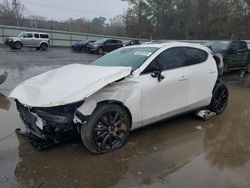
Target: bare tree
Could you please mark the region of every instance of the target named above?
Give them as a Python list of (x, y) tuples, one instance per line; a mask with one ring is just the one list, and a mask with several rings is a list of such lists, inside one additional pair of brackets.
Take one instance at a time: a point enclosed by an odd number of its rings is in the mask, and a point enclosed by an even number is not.
[(21, 19), (23, 19), (25, 14), (25, 10), (24, 6), (19, 2), (21, 1), (16, 1), (10, 2), (9, 0), (5, 0), (1, 3), (0, 4), (0, 15), (1, 19), (0, 20), (0, 24), (12, 25), (16, 25), (19, 26), (20, 24)]

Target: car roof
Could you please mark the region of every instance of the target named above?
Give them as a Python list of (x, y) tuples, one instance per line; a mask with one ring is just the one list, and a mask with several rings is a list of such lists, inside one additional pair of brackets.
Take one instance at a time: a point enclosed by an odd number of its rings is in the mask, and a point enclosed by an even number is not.
[(164, 43), (155, 43), (145, 44), (133, 46), (134, 47), (147, 47), (160, 48), (158, 49), (164, 48), (181, 47), (191, 47), (200, 49), (204, 50), (208, 52), (210, 52), (210, 50), (205, 46), (197, 43), (181, 42), (166, 42)]
[(27, 33), (40, 34), (48, 35), (48, 33), (36, 32), (28, 31), (23, 32), (21, 33)]

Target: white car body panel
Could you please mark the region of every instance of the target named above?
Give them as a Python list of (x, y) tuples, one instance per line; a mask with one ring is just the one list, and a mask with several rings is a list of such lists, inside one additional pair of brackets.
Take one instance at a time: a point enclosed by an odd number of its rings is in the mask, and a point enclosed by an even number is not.
[(199, 108), (209, 104), (211, 100), (212, 96), (212, 92), (216, 81), (218, 77), (218, 75), (216, 63), (210, 63), (214, 61), (213, 57), (209, 54), (207, 61), (206, 61), (202, 63), (190, 66), (187, 66), (187, 70), (189, 73), (188, 78), (190, 79), (190, 83), (192, 83), (191, 87), (189, 88), (188, 99), (189, 99), (188, 104), (189, 104), (191, 109)]
[[(132, 129), (138, 128), (142, 126), (141, 102), (141, 88), (137, 77), (135, 77), (131, 76), (119, 82), (112, 83), (97, 92), (85, 100), (85, 103), (77, 110), (79, 111), (85, 115), (91, 115), (95, 109), (98, 102), (107, 101), (113, 101), (120, 102), (127, 108), (128, 108), (131, 114), (132, 118)], [(147, 110), (150, 111), (150, 109)]]
[(165, 77), (160, 83), (156, 78), (152, 78), (151, 74), (140, 75), (140, 83), (142, 90), (142, 108), (143, 124), (149, 124), (164, 118), (170, 117), (170, 116), (181, 113), (185, 111), (189, 110), (188, 105), (188, 97), (187, 93), (183, 92), (188, 90), (190, 86), (190, 83), (188, 79), (182, 81), (182, 77), (187, 74), (185, 68), (179, 68), (177, 69), (162, 71), (162, 75)]
[(106, 67), (87, 65), (74, 64), (72, 65), (68, 65), (61, 68), (55, 69), (32, 78), (25, 81), (16, 87), (11, 93), (9, 97), (17, 100), (23, 104), (34, 107), (47, 107), (58, 106), (72, 103), (77, 102), (83, 100), (99, 90), (110, 83), (111, 83), (127, 76), (131, 73), (131, 67)]
[[(131, 74), (131, 68), (125, 67), (104, 67), (89, 65), (70, 65), (54, 70), (48, 72), (28, 80), (18, 86), (9, 96), (18, 100), (23, 104), (34, 107), (51, 107), (59, 105), (63, 105), (73, 103), (81, 100), (85, 100), (82, 106), (78, 108), (78, 111), (87, 116), (91, 115), (99, 102), (108, 101), (114, 101), (122, 103), (129, 111), (132, 117), (132, 130), (148, 124), (201, 107), (209, 105), (212, 97), (212, 92), (216, 82), (218, 75), (216, 63), (211, 54), (211, 52), (208, 48), (198, 44), (184, 43), (175, 42), (177, 43), (141, 45), (139, 47), (156, 47), (160, 49), (149, 57), (140, 67)], [(166, 78), (160, 82), (149, 74), (145, 75), (141, 75), (144, 69), (161, 53), (167, 49), (174, 47), (192, 47), (204, 50), (210, 55), (206, 62), (191, 66), (187, 66), (171, 70), (166, 70), (161, 73)], [(129, 48), (136, 48), (137, 46), (130, 46)], [(122, 81), (114, 82), (123, 78)]]

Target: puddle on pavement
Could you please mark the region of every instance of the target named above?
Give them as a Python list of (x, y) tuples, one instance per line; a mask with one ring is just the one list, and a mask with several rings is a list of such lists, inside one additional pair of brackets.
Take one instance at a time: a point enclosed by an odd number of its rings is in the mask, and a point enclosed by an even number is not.
[[(78, 140), (60, 145), (47, 151), (41, 152), (34, 149), (24, 137), (15, 135), (14, 131), (16, 127), (24, 127), (18, 115), (13, 101), (10, 102), (4, 95), (0, 95), (0, 187), (93, 187), (97, 188), (110, 187), (213, 187), (250, 187), (250, 135), (250, 128), (249, 124), (250, 116), (250, 89), (239, 87), (241, 84), (236, 87), (230, 85), (230, 101), (226, 110), (223, 114), (217, 116), (210, 121), (205, 122), (189, 115), (155, 124), (149, 127), (143, 128), (132, 132), (128, 143), (121, 150), (108, 154), (99, 156), (91, 154), (83, 146), (80, 140)], [(10, 80), (16, 85), (15, 76), (19, 75), (12, 71)], [(203, 128), (200, 130), (195, 129), (198, 126)], [(17, 81), (23, 77), (18, 77)]]
[(250, 75), (244, 72), (233, 71), (235, 72), (226, 73), (223, 77), (223, 81), (225, 82), (229, 85), (235, 86), (238, 87), (246, 88), (250, 88)]

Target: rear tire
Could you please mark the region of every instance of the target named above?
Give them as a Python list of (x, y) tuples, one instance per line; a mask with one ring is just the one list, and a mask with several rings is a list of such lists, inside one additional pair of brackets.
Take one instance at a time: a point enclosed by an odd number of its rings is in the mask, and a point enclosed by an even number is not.
[(100, 48), (97, 50), (98, 54), (103, 55), (104, 54), (104, 50), (101, 48)]
[(111, 152), (118, 149), (122, 147), (127, 140), (129, 136), (130, 128), (131, 125), (129, 116), (125, 109), (121, 106), (116, 104), (105, 104), (97, 107), (97, 108), (93, 113), (88, 121), (87, 125), (82, 125), (81, 130), (81, 137), (84, 144), (87, 149), (92, 152), (96, 154), (102, 154)]
[(225, 109), (227, 105), (229, 96), (229, 92), (225, 84), (219, 83), (217, 83), (213, 92), (213, 95), (209, 108), (212, 112), (214, 112), (218, 114), (221, 114)]
[(40, 45), (40, 49), (44, 51), (46, 51), (48, 47), (49, 46), (45, 43), (43, 43)]
[(15, 42), (15, 46), (14, 44), (16, 50), (21, 50), (23, 46), (24, 45), (20, 42)]

